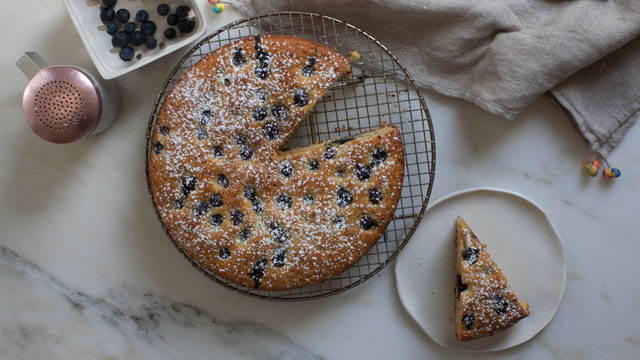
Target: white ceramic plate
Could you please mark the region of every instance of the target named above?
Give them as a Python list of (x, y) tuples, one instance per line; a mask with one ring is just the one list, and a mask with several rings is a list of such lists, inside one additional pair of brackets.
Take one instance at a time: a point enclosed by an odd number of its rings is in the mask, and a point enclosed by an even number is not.
[[(467, 351), (484, 352), (500, 350), (515, 346), (529, 340), (546, 326), (553, 317), (562, 299), (566, 280), (566, 263), (559, 235), (544, 212), (530, 200), (513, 192), (488, 188), (476, 188), (453, 193), (433, 203), (427, 210), (412, 239), (398, 256), (395, 268), (397, 288), (401, 302), (408, 313), (433, 340), (443, 346)], [(531, 315), (510, 328), (491, 337), (487, 337), (468, 342), (457, 342), (454, 332), (455, 237), (456, 217), (462, 216), (482, 242), (487, 244), (487, 249), (497, 264), (502, 270), (516, 294), (529, 303)]]

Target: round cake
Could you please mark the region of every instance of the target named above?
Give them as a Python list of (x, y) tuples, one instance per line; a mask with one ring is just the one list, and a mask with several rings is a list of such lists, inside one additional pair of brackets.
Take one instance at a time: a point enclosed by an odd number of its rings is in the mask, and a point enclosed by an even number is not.
[(266, 35), (241, 39), (213, 51), (188, 70), (170, 91), (159, 111), (154, 125), (148, 157), (149, 183), (154, 203), (167, 230), (180, 248), (204, 270), (243, 286), (266, 290), (285, 290), (318, 283), (331, 278), (350, 267), (366, 254), (384, 232), (393, 216), (401, 193), (404, 170), (404, 156), (401, 135), (396, 126), (387, 126), (349, 138), (332, 140), (302, 148), (282, 150), (286, 140), (338, 78), (350, 72), (349, 59), (332, 49), (309, 40), (281, 35)]

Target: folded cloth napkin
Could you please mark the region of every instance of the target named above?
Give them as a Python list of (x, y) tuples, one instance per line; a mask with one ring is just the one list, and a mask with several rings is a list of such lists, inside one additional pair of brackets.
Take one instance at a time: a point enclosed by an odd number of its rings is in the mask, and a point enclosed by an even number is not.
[[(554, 88), (551, 92), (573, 117), (578, 129), (594, 150), (605, 155), (615, 146), (638, 115), (638, 94), (640, 90), (637, 67), (640, 60), (640, 52), (637, 45), (605, 57), (640, 35), (640, 0), (512, 0), (506, 1), (484, 0), (467, 1), (459, 0), (304, 0), (227, 0), (231, 5), (246, 15), (264, 14), (280, 11), (306, 11), (332, 16), (360, 27), (385, 44), (407, 67), (420, 87), (468, 100), (493, 113), (512, 119), (540, 95)], [(604, 57), (602, 61), (589, 66)]]

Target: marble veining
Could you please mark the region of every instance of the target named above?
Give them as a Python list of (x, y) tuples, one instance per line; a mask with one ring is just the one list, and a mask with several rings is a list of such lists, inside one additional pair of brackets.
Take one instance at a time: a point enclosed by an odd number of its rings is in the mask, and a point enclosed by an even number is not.
[(0, 283), (3, 289), (0, 298), (0, 307), (11, 311), (0, 311), (0, 359), (67, 359), (72, 358), (95, 359), (168, 359), (211, 358), (279, 359), (311, 360), (321, 358), (278, 332), (259, 324), (245, 321), (227, 322), (188, 304), (174, 302), (166, 297), (124, 286), (110, 290), (104, 298), (96, 297), (75, 290), (5, 247), (0, 247)]

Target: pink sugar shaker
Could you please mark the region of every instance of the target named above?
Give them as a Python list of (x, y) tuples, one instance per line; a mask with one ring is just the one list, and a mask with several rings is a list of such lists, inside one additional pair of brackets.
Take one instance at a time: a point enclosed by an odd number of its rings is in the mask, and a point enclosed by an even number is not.
[(27, 52), (15, 63), (30, 80), (25, 89), (23, 95), (22, 104), (25, 120), (36, 135), (45, 140), (55, 143), (68, 143), (80, 140), (88, 136), (99, 133), (111, 125), (115, 119), (118, 110), (119, 100), (115, 86), (109, 82), (101, 82), (88, 72), (78, 67), (68, 65), (50, 66), (35, 52)]

